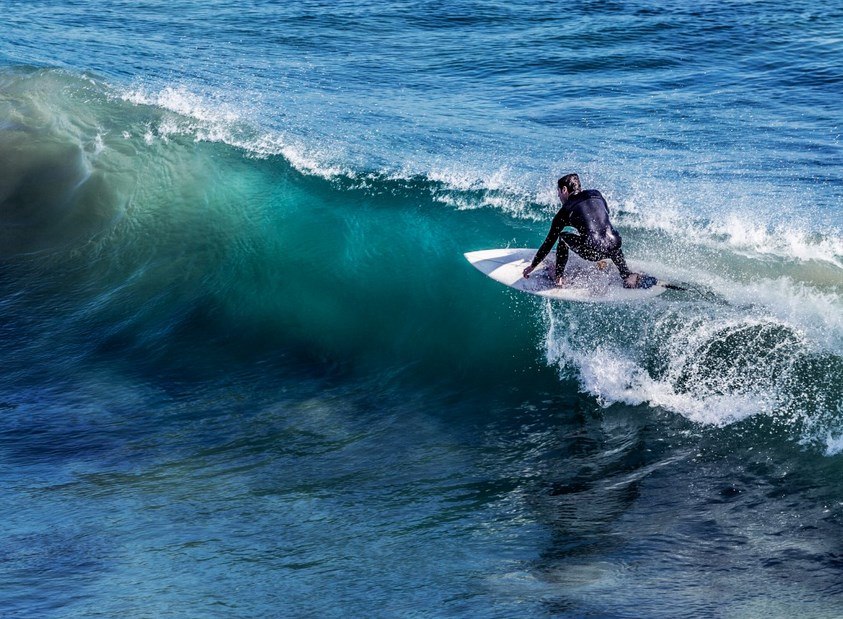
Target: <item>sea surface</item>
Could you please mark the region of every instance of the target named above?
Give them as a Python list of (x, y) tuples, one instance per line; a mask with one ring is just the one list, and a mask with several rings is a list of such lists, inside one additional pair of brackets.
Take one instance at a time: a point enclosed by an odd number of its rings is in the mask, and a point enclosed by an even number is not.
[[(843, 1), (515, 0), (166, 1), (0, 0), (0, 613), (1, 617), (841, 617), (843, 605)], [(688, 288), (635, 304), (556, 303), (508, 290), (472, 269), (462, 253), (488, 247), (538, 247), (556, 210), (555, 178), (572, 171), (607, 197), (628, 258)]]

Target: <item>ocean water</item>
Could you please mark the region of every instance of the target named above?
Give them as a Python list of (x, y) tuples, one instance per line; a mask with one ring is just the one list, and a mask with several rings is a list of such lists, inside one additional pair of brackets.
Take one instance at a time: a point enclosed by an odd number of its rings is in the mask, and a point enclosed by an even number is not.
[[(4, 617), (678, 617), (840, 617), (843, 606), (843, 125), (843, 1), (782, 2), (581, 0), (565, 3), (474, 1), (135, 2), (0, 1), (0, 483), (0, 614)], [(516, 293), (480, 276), (461, 254), (489, 247), (538, 246), (556, 209), (554, 179), (572, 170), (607, 196), (628, 257), (689, 288), (635, 305), (558, 304)]]

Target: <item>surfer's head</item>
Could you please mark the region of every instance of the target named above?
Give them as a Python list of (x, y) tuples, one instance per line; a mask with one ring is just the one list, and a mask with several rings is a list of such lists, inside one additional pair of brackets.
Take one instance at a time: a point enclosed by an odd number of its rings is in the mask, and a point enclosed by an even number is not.
[(571, 173), (559, 178), (557, 182), (557, 189), (560, 200), (564, 202), (568, 196), (573, 195), (581, 191), (580, 179), (576, 173)]

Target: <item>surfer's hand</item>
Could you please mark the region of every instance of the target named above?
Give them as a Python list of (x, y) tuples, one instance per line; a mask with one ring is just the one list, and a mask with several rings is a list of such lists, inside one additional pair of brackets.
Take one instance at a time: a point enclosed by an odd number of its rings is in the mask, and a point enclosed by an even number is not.
[(530, 274), (533, 272), (534, 268), (531, 264), (530, 266), (528, 266), (524, 269), (522, 274), (525, 279), (529, 278)]
[(639, 284), (640, 274), (636, 273), (632, 273), (623, 280), (623, 284), (624, 288), (631, 289), (637, 288)]

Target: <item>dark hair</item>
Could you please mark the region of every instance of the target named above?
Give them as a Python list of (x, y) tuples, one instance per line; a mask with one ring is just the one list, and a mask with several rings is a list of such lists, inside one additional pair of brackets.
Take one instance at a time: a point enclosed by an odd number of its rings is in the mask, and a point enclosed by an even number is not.
[(568, 174), (558, 179), (557, 185), (560, 190), (564, 188), (568, 190), (569, 194), (573, 195), (581, 191), (580, 179), (576, 173), (571, 174)]

